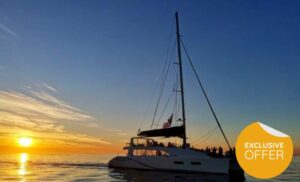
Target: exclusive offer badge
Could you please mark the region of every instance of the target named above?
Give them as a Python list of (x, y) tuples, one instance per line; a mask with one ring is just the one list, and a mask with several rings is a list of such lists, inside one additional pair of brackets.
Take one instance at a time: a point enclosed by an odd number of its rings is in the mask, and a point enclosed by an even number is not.
[(292, 159), (293, 155), (293, 145), (291, 137), (266, 125), (259, 122), (254, 122), (246, 127), (240, 134), (237, 140), (236, 145), (236, 155), (238, 162), (245, 172), (250, 175), (254, 177), (262, 179), (266, 179), (274, 177), (280, 175), (289, 165)]

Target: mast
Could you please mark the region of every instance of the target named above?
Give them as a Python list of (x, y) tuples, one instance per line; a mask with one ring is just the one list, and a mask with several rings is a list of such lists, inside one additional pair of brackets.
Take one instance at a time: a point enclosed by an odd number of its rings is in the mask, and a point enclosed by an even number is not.
[(183, 76), (182, 66), (181, 51), (180, 40), (179, 23), (178, 12), (175, 13), (176, 23), (176, 33), (177, 41), (178, 59), (179, 68), (180, 84), (181, 100), (182, 114), (182, 118), (184, 130), (183, 144), (182, 147), (185, 148), (186, 148), (186, 123), (185, 110), (184, 93)]

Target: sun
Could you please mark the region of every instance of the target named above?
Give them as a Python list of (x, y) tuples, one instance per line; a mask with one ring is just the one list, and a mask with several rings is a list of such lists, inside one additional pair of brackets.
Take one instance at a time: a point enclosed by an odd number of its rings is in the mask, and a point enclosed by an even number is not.
[(30, 147), (32, 144), (32, 138), (26, 137), (22, 137), (18, 139), (18, 144), (23, 147)]

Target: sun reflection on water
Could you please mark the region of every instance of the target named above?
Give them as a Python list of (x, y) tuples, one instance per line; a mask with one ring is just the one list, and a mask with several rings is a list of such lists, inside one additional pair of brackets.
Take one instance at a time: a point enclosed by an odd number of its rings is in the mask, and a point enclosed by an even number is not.
[(18, 172), (19, 175), (23, 176), (27, 174), (26, 165), (27, 165), (28, 155), (27, 153), (21, 153), (19, 157), (19, 164), (20, 164)]

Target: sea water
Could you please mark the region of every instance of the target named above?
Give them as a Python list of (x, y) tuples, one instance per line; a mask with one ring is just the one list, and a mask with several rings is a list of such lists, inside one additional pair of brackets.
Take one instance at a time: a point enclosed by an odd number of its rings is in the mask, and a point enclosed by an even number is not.
[[(17, 181), (21, 182), (42, 181), (69, 181), (76, 182), (83, 181), (81, 182), (90, 181), (125, 181), (148, 182), (152, 181), (156, 182), (163, 181), (176, 181), (180, 182), (191, 181), (198, 181), (203, 182), (207, 181), (211, 182), (216, 181), (229, 181), (227, 175), (198, 174), (169, 172), (151, 171), (124, 170), (116, 169), (111, 169), (107, 167), (108, 161), (116, 155), (67, 154), (42, 154), (18, 153), (16, 154), (0, 154), (0, 181)], [(274, 182), (284, 181), (299, 182), (300, 180), (300, 157), (295, 156), (289, 168), (282, 174), (274, 179), (266, 180), (259, 180), (246, 175), (246, 181), (253, 182), (261, 181)]]

